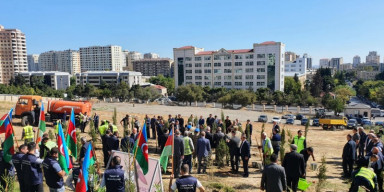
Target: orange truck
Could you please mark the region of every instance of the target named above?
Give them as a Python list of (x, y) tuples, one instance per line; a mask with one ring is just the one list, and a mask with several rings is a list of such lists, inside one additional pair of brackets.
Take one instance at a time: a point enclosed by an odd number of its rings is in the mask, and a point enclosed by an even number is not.
[[(53, 100), (49, 100), (47, 106), (44, 106), (46, 110), (46, 121), (54, 121), (58, 119), (62, 119), (64, 114), (66, 114), (68, 118), (71, 113), (73, 107), (76, 118), (77, 123), (79, 121), (78, 116), (80, 112), (83, 114), (88, 113), (86, 114), (91, 115), (92, 105), (89, 101), (71, 101)], [(41, 108), (42, 98), (41, 96), (29, 95), (20, 96), (15, 108), (15, 113), (14, 118), (20, 118), (22, 126), (24, 126), (27, 124), (37, 124), (36, 119), (36, 115), (34, 111), (36, 104)]]

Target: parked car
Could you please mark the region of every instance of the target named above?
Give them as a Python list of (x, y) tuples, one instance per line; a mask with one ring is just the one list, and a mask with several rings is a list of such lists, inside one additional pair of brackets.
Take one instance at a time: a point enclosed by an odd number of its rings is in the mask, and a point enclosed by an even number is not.
[(258, 122), (268, 122), (268, 118), (267, 115), (260, 115), (258, 118)]
[(368, 125), (368, 126), (372, 125), (372, 122), (371, 121), (367, 119), (363, 119), (362, 122), (361, 126), (362, 125), (363, 126)]
[(348, 119), (347, 125), (347, 129), (351, 129), (356, 128), (358, 123), (356, 119), (350, 119), (349, 121)]
[(301, 118), (301, 125), (306, 125), (308, 121), (308, 119), (307, 118), (303, 118), (302, 120)]
[(384, 126), (384, 122), (382, 121), (377, 121), (379, 122), (375, 122), (375, 126)]
[(280, 117), (276, 116), (272, 118), (272, 122), (275, 122), (280, 123), (281, 119), (280, 121)]
[(299, 115), (296, 115), (296, 120), (303, 120), (301, 119), (305, 118), (305, 116), (301, 114), (297, 114)]
[(286, 124), (292, 124), (293, 126), (294, 122), (294, 119), (292, 118), (290, 118), (286, 120)]
[(316, 126), (319, 127), (320, 126), (319, 119), (313, 119), (312, 126)]
[(283, 116), (282, 115), (282, 119), (291, 119), (289, 118), (295, 119), (296, 117), (292, 114), (287, 114)]

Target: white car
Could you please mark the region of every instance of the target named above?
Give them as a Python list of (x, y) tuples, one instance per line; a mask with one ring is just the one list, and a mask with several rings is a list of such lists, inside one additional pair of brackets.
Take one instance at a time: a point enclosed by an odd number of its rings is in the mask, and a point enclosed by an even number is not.
[(287, 114), (283, 116), (282, 115), (282, 119), (292, 119), (290, 118), (295, 119), (296, 119), (296, 116), (292, 114)]
[(272, 118), (272, 122), (277, 122), (279, 124), (281, 120), (280, 121), (280, 117), (276, 116)]

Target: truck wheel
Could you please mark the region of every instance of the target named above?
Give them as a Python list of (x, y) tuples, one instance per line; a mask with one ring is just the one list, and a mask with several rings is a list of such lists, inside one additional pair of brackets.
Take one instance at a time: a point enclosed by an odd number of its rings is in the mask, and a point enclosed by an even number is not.
[(33, 121), (32, 116), (28, 115), (24, 116), (23, 115), (21, 122), (21, 123), (23, 127), (28, 125), (32, 125), (33, 123)]
[(323, 125), (323, 130), (327, 130), (328, 129), (327, 125)]

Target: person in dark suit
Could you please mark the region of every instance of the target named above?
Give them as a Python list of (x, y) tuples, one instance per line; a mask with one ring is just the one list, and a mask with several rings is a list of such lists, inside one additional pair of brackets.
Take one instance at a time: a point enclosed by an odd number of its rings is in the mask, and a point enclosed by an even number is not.
[(153, 116), (150, 121), (152, 134), (152, 139), (156, 139), (156, 123), (157, 121), (156, 116)]
[(111, 154), (112, 150), (119, 150), (120, 142), (118, 138), (118, 133), (116, 130), (111, 137), (107, 140), (108, 147), (110, 151), (109, 153)]
[(232, 131), (232, 137), (229, 139), (227, 139), (228, 145), (229, 145), (230, 159), (231, 162), (232, 172), (236, 173), (238, 172), (239, 164), (238, 166), (239, 160), (239, 152), (240, 138), (236, 137), (236, 132), (234, 131)]
[(206, 173), (206, 167), (208, 160), (209, 154), (211, 150), (211, 146), (209, 140), (205, 138), (206, 134), (203, 130), (200, 134), (201, 134), (201, 136), (197, 141), (196, 152), (198, 159), (198, 172), (196, 173), (200, 174), (201, 168), (202, 166), (203, 170), (203, 173)]
[[(102, 148), (104, 163), (104, 167), (107, 167), (107, 164), (109, 160), (109, 152), (108, 154), (109, 149), (107, 143), (107, 142), (109, 139), (111, 135), (111, 131), (110, 130), (106, 130), (105, 135), (104, 135), (101, 137), (102, 141)], [(85, 155), (85, 150), (84, 153)], [(81, 158), (80, 159), (81, 161)]]
[(248, 163), (250, 156), (251, 158), (250, 151), (250, 145), (246, 139), (247, 137), (247, 135), (243, 133), (241, 139), (240, 151), (239, 151), (241, 158), (243, 162), (243, 164), (244, 172), (243, 177), (247, 177), (249, 176), (248, 167)]
[(206, 136), (205, 135), (206, 139), (208, 139), (212, 148), (213, 144), (214, 146), (213, 141), (213, 136), (211, 132), (211, 128), (210, 127), (206, 127), (206, 132), (205, 130)]
[(86, 137), (84, 136), (85, 137), (81, 137), (81, 140), (80, 138), (82, 145), (82, 146), (80, 150), (79, 160), (80, 159), (81, 159), (85, 157), (86, 149), (87, 151), (88, 146), (90, 143), (86, 141)]
[(286, 175), (287, 183), (288, 187), (293, 191), (296, 192), (297, 190), (298, 183), (299, 179), (299, 177), (303, 177), (305, 173), (304, 166), (305, 166), (304, 157), (300, 154), (296, 152), (297, 148), (296, 144), (291, 144), (290, 147), (291, 152), (285, 154), (285, 155), (282, 166), (284, 167)]
[(222, 133), (222, 129), (223, 128), (219, 127), (218, 127), (217, 131), (218, 129), (217, 134), (216, 132), (213, 136), (213, 141), (214, 145), (211, 147), (216, 148), (219, 144), (220, 142), (224, 137), (225, 136), (223, 132)]
[[(200, 118), (198, 122), (198, 127), (200, 127), (200, 126), (205, 124), (205, 120), (204, 120), (203, 116), (200, 116)], [(197, 125), (196, 124), (196, 126), (197, 126)]]
[(212, 116), (212, 114), (209, 114), (209, 116), (206, 121), (207, 126), (212, 127), (213, 124), (215, 120)]
[(357, 159), (356, 154), (356, 143), (352, 140), (352, 136), (353, 135), (349, 134), (347, 136), (347, 142), (344, 147), (343, 149), (342, 160), (343, 171), (344, 175), (343, 176), (347, 178), (351, 177), (351, 173), (352, 175), (354, 161)]
[(175, 178), (178, 178), (179, 176), (181, 165), (184, 158), (184, 142), (182, 138), (180, 136), (180, 131), (176, 129), (175, 128), (174, 146), (174, 166), (174, 172)]
[(184, 135), (185, 129), (184, 124), (184, 120), (181, 116), (181, 114), (178, 114), (177, 117), (177, 119), (175, 120), (179, 121), (181, 134)]
[(266, 190), (268, 192), (281, 192), (287, 189), (287, 185), (285, 169), (277, 164), (277, 160), (278, 156), (276, 154), (272, 154), (270, 157), (271, 164), (265, 167), (265, 168), (262, 174), (261, 185), (261, 187), (260, 187), (262, 191)]

